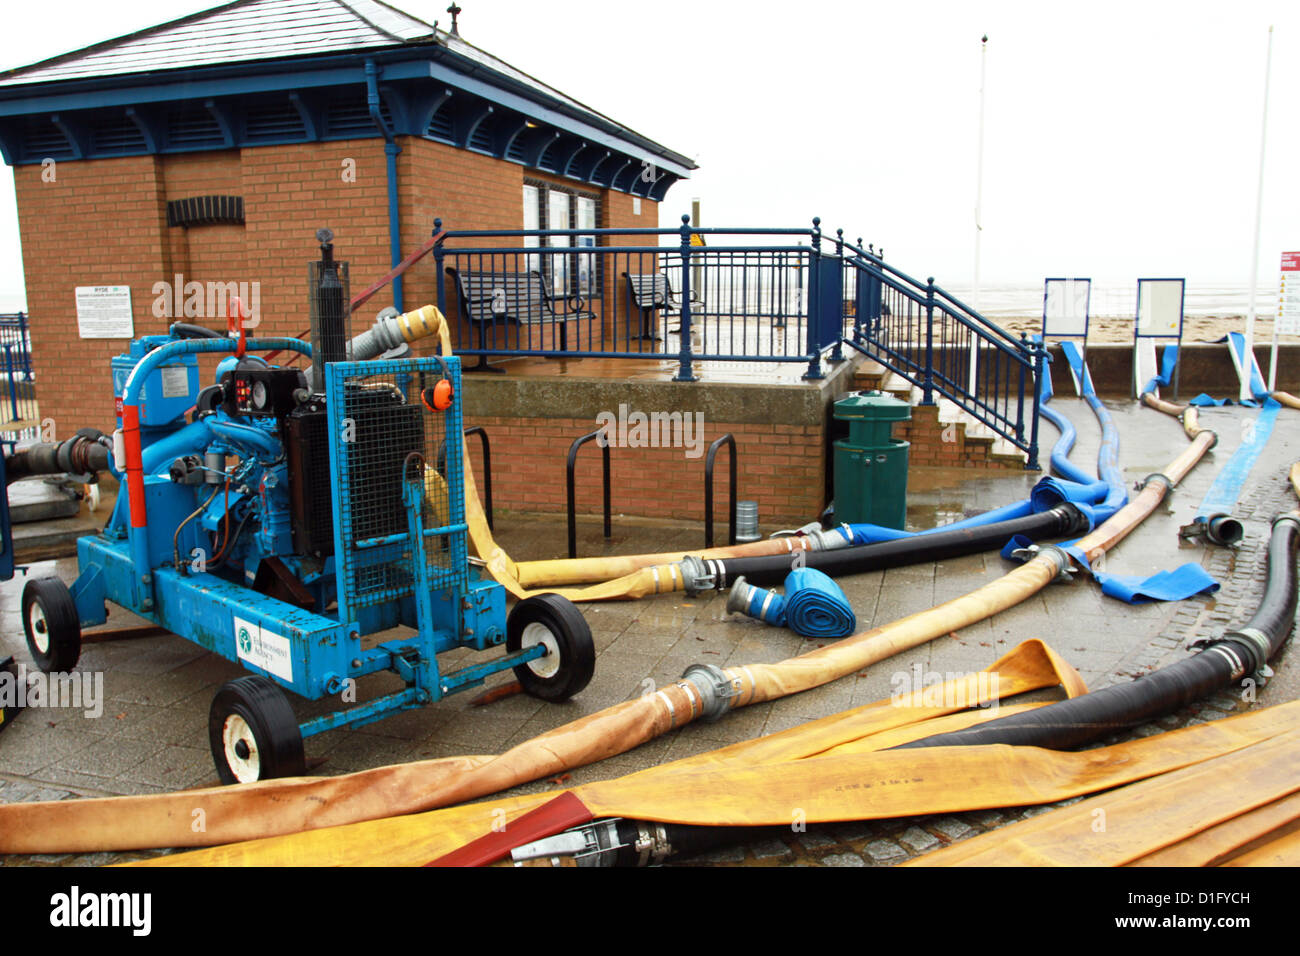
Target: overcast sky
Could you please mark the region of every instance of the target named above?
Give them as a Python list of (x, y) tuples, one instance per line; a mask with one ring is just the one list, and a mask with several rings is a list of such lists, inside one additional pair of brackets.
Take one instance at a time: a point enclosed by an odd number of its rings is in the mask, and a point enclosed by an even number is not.
[[(698, 196), (706, 225), (803, 225), (819, 214), (825, 228), (882, 245), (896, 266), (955, 288), (969, 286), (973, 270), (981, 34), (988, 33), (981, 275), (985, 282), (1040, 283), (1045, 275), (1070, 274), (1125, 281), (1144, 275), (1185, 276), (1195, 284), (1247, 282), (1251, 257), (1268, 26), (1275, 25), (1260, 278), (1275, 287), (1279, 252), (1300, 249), (1300, 3), (1290, 2), (1176, 3), (808, 3), (569, 0), (461, 0), (463, 37), (701, 164), (693, 179), (675, 184), (661, 210), (661, 225), (672, 226)], [(60, 0), (55, 4), (9, 4), (0, 44), (0, 66), (14, 67), (215, 5), (211, 2)], [(0, 310), (21, 307), (21, 264), (11, 174), (0, 174)], [(395, 5), (447, 27), (447, 1), (406, 0)]]

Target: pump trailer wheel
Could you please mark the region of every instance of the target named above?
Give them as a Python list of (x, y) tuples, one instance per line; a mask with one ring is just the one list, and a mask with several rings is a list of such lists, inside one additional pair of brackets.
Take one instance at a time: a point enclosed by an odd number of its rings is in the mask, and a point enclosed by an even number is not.
[(245, 676), (225, 683), (212, 702), (209, 720), (210, 745), (220, 780), (224, 784), (244, 783), (265, 779), (302, 775), (306, 770), (302, 738), (298, 724), (285, 694), (273, 681), (261, 676)]
[(590, 629), (584, 617), (571, 601), (559, 595), (547, 593), (523, 599), (511, 611), (507, 621), (506, 651), (513, 652), (540, 644), (546, 646), (546, 654), (513, 668), (514, 672), (525, 691), (534, 697), (553, 702), (565, 701), (585, 688), (593, 676), (595, 665), (595, 650)]
[(29, 649), (38, 668), (44, 673), (65, 673), (72, 670), (79, 658), (81, 647), (80, 618), (70, 591), (60, 579), (52, 577), (29, 580), (24, 588), (21, 602), (23, 623)]

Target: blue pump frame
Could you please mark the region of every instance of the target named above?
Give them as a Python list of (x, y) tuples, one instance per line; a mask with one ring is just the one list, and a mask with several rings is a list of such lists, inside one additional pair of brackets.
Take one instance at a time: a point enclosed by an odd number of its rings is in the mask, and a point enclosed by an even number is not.
[[(142, 454), (148, 526), (132, 527), (129, 496), (123, 494), (105, 531), (78, 539), (79, 576), (70, 589), (83, 627), (104, 623), (109, 600), (310, 700), (342, 692), (359, 677), (385, 670), (398, 674), (407, 685), (403, 690), (345, 709), (318, 716), (298, 725), (303, 738), (342, 726), (358, 727), (480, 684), (491, 675), (544, 655), (543, 644), (444, 674), (437, 665), (437, 654), (456, 647), (492, 648), (506, 640), (505, 592), (498, 583), (482, 579), (466, 561), (460, 443), (447, 443), (447, 479), (460, 519), (443, 528), (423, 529), (423, 479), (403, 482), (409, 529), (394, 545), (416, 555), (410, 562), (413, 584), (408, 593), (381, 604), (361, 607), (336, 573), (337, 609), (320, 613), (303, 609), (213, 573), (175, 567), (170, 554), (157, 554), (148, 525), (170, 538), (194, 504), (166, 474), (173, 457), (205, 447), (214, 432), (258, 447), (275, 438), (269, 432), (214, 419), (206, 428), (177, 419), (165, 434), (147, 435)], [(232, 340), (153, 338), (161, 343), (137, 363), (122, 392), (123, 404), (137, 403), (153, 371), (178, 356), (208, 352), (234, 352)], [(413, 374), (445, 368), (459, 395), (460, 359), (451, 357), (384, 362), (331, 363), (325, 368), (336, 395), (347, 375), (382, 373), (388, 365)], [(336, 552), (324, 565), (328, 576), (357, 546), (346, 538), (341, 489), (348, 479), (338, 428), (330, 442), (332, 473), (337, 476), (332, 497)], [(425, 539), (435, 533), (459, 540), (452, 555), (465, 571), (431, 589), (423, 554)], [(310, 356), (310, 345), (295, 339), (247, 340), (246, 351), (292, 350)], [(399, 625), (414, 627), (415, 634), (363, 649), (361, 637)], [(461, 405), (456, 402), (444, 414), (446, 435), (461, 434)]]

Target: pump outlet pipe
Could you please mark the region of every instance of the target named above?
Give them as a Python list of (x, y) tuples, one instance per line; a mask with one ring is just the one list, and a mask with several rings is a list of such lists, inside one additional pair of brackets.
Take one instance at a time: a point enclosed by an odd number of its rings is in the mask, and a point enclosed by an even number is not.
[(81, 429), (75, 437), (56, 443), (38, 443), (16, 450), (5, 458), (5, 472), (6, 484), (22, 479), (35, 476), (68, 474), (73, 475), (86, 475), (108, 470), (111, 452), (111, 441), (96, 429)]

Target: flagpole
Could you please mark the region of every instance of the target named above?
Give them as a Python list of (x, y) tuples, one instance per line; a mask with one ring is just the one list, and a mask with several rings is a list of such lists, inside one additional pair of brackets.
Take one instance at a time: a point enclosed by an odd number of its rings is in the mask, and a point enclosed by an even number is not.
[[(980, 281), (982, 214), (982, 193), (984, 150), (986, 59), (988, 37), (986, 33), (981, 40), (981, 64), (979, 94), (979, 114), (977, 160), (977, 181), (975, 211), (975, 235), (973, 284), (971, 300), (971, 308), (978, 313), (980, 308)], [(978, 345), (978, 338), (972, 334), (970, 354), (968, 390), (972, 397), (976, 392)]]
[[(1271, 73), (1271, 55), (1274, 26), (1270, 25), (1268, 32), (1261, 139), (1256, 204), (1256, 215), (1251, 270), (1249, 282), (1249, 299), (1245, 338), (1245, 352), (1244, 358), (1245, 373), (1242, 378), (1239, 398), (1244, 401), (1255, 397), (1251, 394), (1250, 371), (1253, 362), (1254, 330), (1256, 315), (1256, 298), (1262, 222), (1262, 201), (1264, 176), (1269, 92)], [(1276, 319), (1274, 319), (1273, 356), (1271, 360), (1269, 390), (1274, 389), (1277, 344)]]

